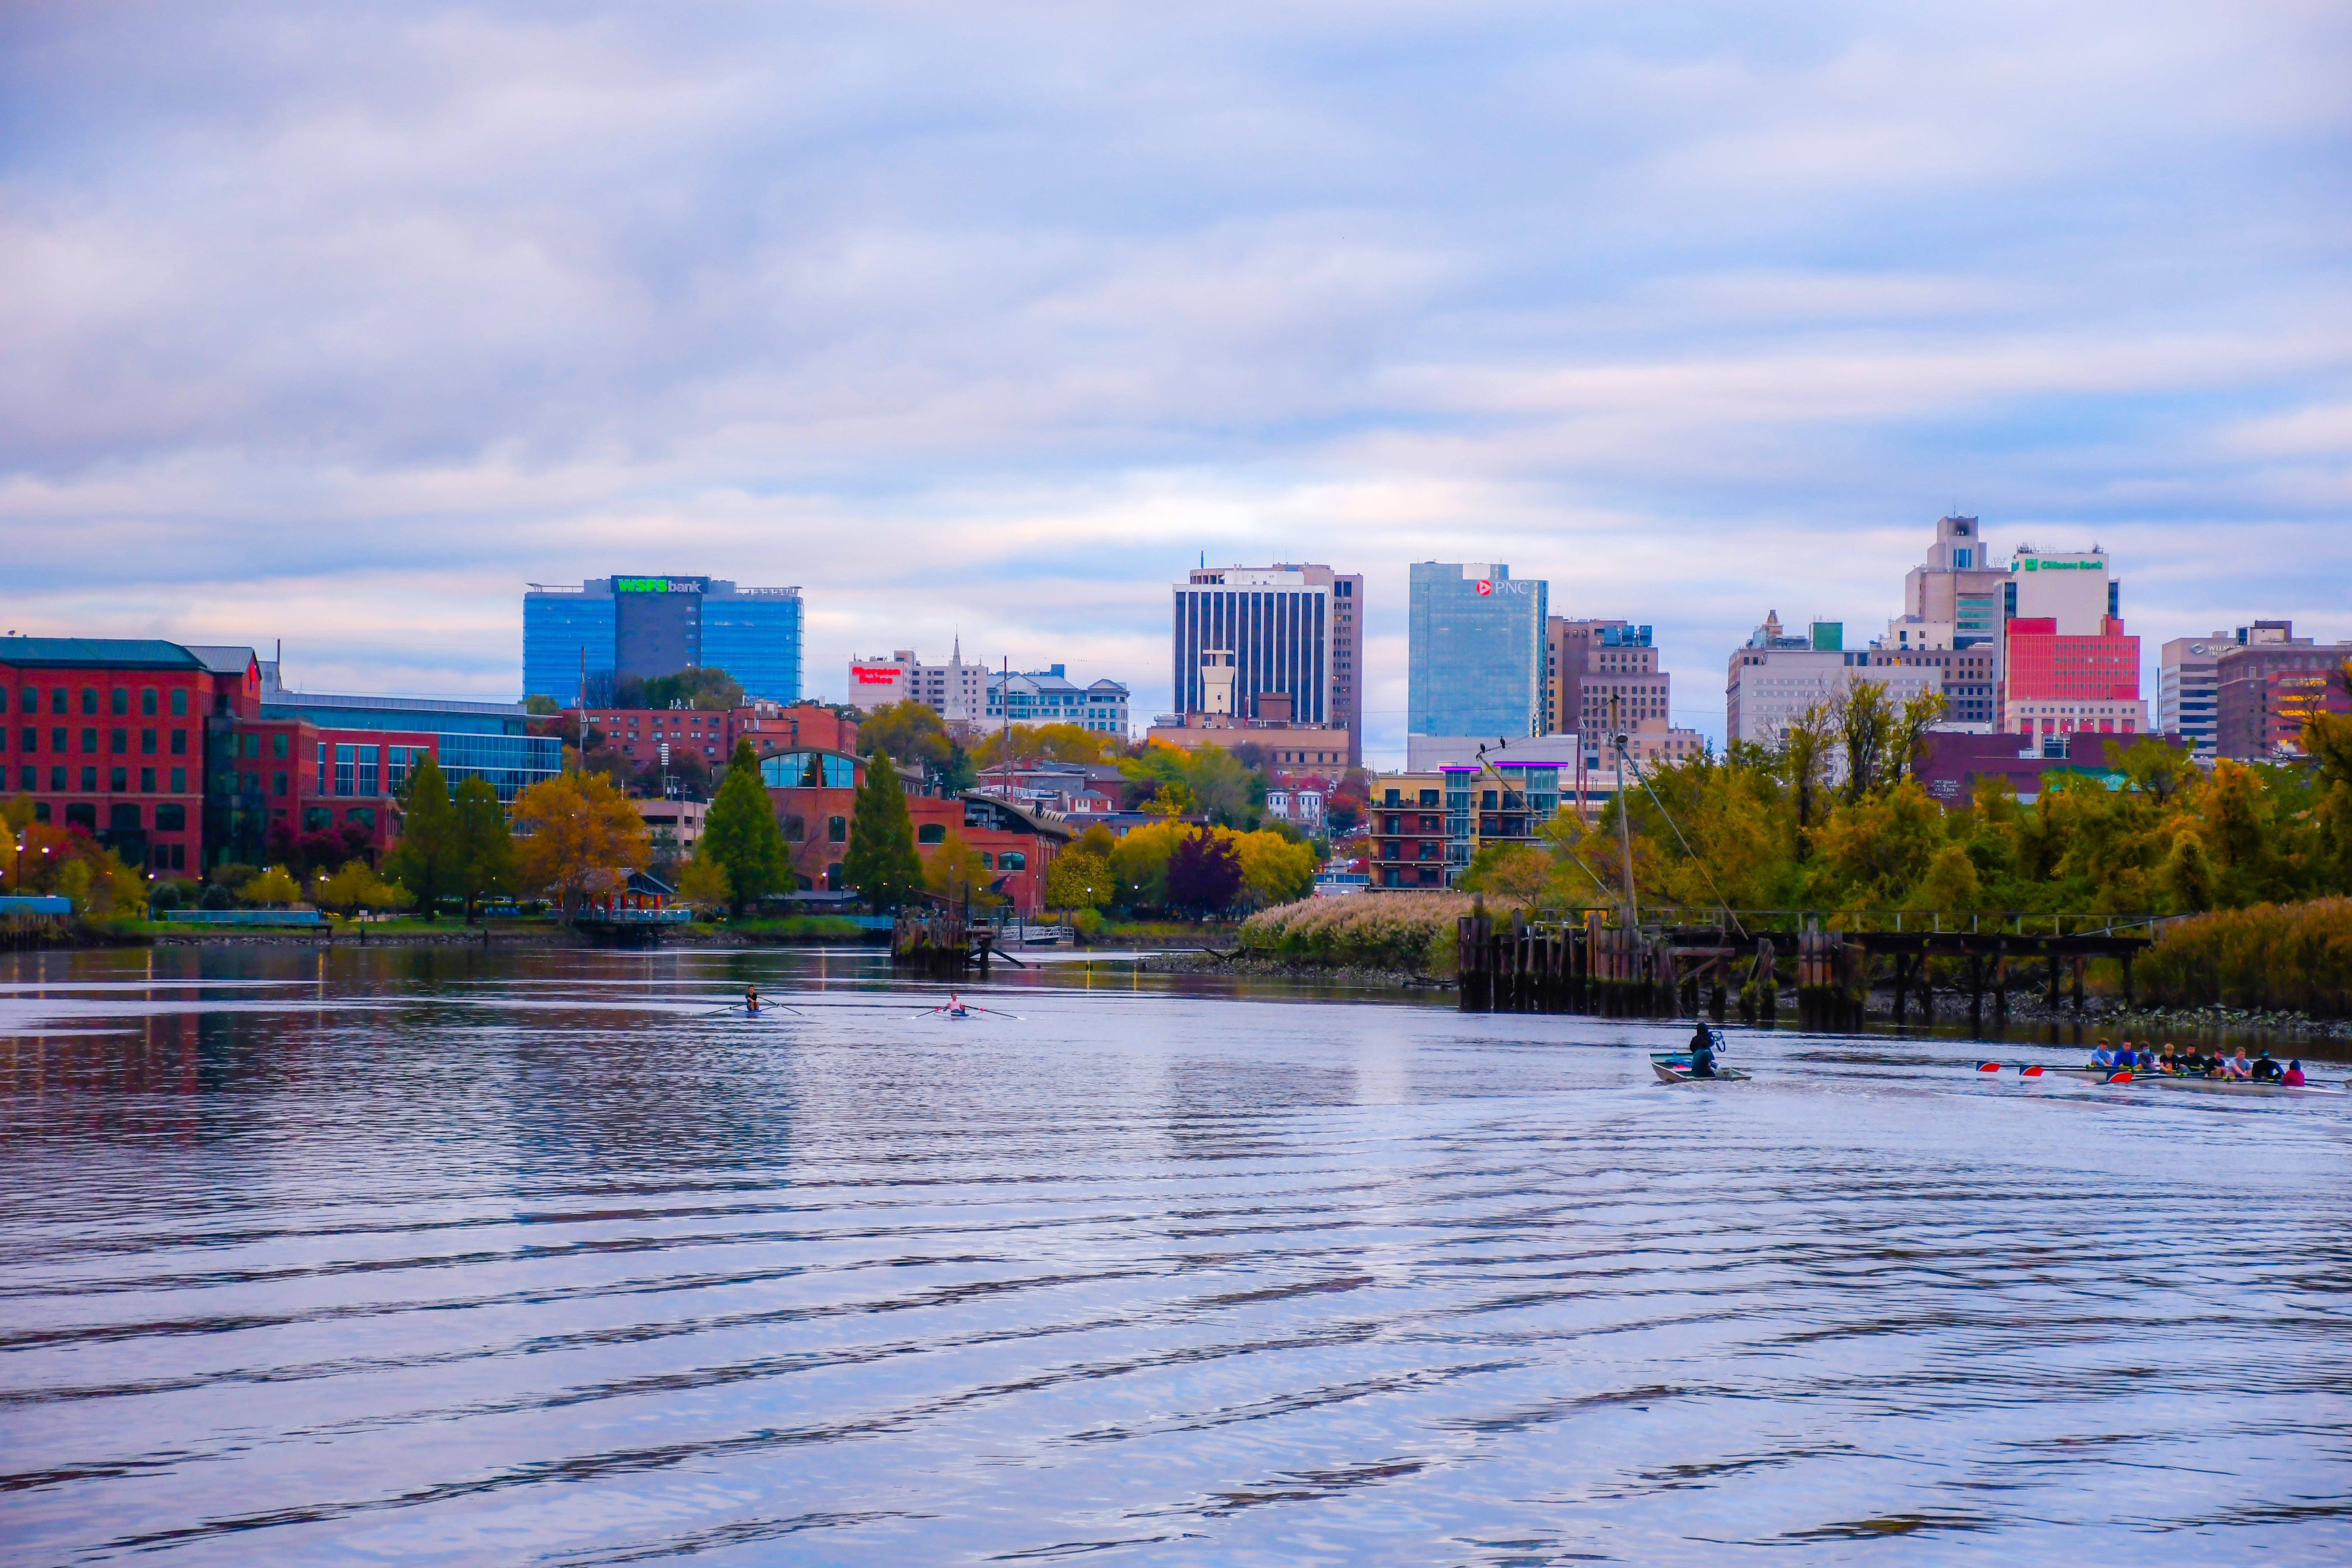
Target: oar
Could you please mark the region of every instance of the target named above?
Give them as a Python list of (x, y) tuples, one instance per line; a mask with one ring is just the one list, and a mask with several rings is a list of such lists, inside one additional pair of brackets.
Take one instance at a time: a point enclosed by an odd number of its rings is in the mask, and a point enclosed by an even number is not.
[[(2033, 1063), (2007, 1064), (1998, 1061), (1979, 1060), (1976, 1065), (1976, 1070), (1980, 1073), (1998, 1073), (2009, 1066), (2014, 1065), (2021, 1078), (2036, 1078), (2044, 1076), (2046, 1068), (2042, 1064)], [(2133, 1082), (2134, 1068), (2116, 1068), (2103, 1081), (2111, 1084)]]

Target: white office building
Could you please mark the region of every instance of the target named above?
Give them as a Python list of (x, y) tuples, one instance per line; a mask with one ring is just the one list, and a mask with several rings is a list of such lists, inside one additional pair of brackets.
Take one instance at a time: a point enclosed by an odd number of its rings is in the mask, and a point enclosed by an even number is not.
[(1851, 685), (1866, 680), (1882, 686), (1889, 701), (1898, 707), (1927, 693), (1944, 693), (1944, 669), (1938, 666), (1874, 662), (1871, 650), (1843, 650), (1842, 624), (1816, 623), (1807, 637), (1785, 636), (1774, 614), (1730, 658), (1727, 684), (1727, 738), (1768, 748), (1779, 746), (1790, 729), (1810, 707), (1830, 705)]
[(2218, 631), (2204, 638), (2176, 638), (2163, 644), (2157, 709), (2157, 730), (2163, 733), (2177, 733), (2191, 743), (2196, 757), (2210, 760), (2218, 754), (2218, 660), (2222, 653), (2240, 645), (2229, 632)]

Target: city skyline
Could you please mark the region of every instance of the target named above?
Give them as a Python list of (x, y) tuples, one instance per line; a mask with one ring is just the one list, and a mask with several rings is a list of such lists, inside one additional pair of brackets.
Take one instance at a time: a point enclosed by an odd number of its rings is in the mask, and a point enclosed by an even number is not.
[(295, 15), (266, 5), (227, 13), (48, 11), (15, 18), (0, 71), (21, 117), (0, 199), (12, 370), (0, 389), (0, 519), (15, 546), (7, 626), (26, 632), (287, 644), (289, 679), (317, 689), (515, 696), (520, 589), (654, 558), (804, 591), (807, 689), (824, 697), (854, 654), (908, 644), (1087, 669), (1129, 684), (1139, 714), (1168, 705), (1164, 584), (1197, 562), (1328, 561), (1364, 572), (1367, 762), (1402, 760), (1410, 562), (1498, 559), (1552, 586), (1554, 613), (1653, 624), (1682, 723), (1721, 739), (1720, 661), (1765, 615), (1883, 624), (1937, 514), (1978, 515), (1997, 550), (2105, 548), (2128, 579), (2147, 693), (2165, 640), (2275, 617), (2326, 642), (2352, 636), (2352, 552), (2341, 548), (2352, 435), (2341, 211), (2347, 37), (2323, 13), (2249, 6), (2141, 28), (2134, 12), (1967, 8), (1621, 16), (1429, 7), (1280, 18), (1212, 9), (1108, 22), (1044, 13), (888, 18), (720, 10), (684, 22), (482, 11), (463, 25), (393, 9)]

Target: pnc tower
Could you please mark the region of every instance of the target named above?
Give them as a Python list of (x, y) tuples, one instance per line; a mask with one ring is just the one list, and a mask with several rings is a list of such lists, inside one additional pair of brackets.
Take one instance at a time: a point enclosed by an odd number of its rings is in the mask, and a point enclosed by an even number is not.
[(524, 599), (523, 686), (525, 696), (548, 696), (568, 706), (585, 699), (592, 705), (609, 702), (616, 681), (671, 675), (693, 668), (718, 668), (738, 680), (748, 697), (791, 703), (801, 698), (803, 609), (798, 587), (740, 587), (733, 582), (702, 576), (618, 575), (588, 580), (576, 588), (530, 584)]

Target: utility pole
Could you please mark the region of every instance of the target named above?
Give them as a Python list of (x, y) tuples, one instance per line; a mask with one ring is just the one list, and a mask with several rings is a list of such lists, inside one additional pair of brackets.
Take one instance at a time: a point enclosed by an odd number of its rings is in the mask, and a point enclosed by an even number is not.
[(1627, 764), (1627, 737), (1620, 727), (1620, 698), (1612, 694), (1610, 700), (1610, 726), (1616, 763), (1616, 784), (1615, 795), (1620, 819), (1620, 832), (1628, 931), (1638, 929), (1638, 906), (1630, 842), (1629, 802), (1625, 792), (1625, 778)]
[(1003, 775), (1000, 784), (1003, 796), (1008, 803), (1012, 799), (1011, 782), (1012, 763), (1009, 737), (1010, 692), (1009, 688), (1009, 655), (1003, 657), (1003, 672), (1000, 682), (1001, 731), (1001, 766)]
[(580, 651), (579, 709), (579, 731), (575, 774), (584, 773), (584, 761), (588, 729), (585, 696), (585, 648), (583, 644)]

